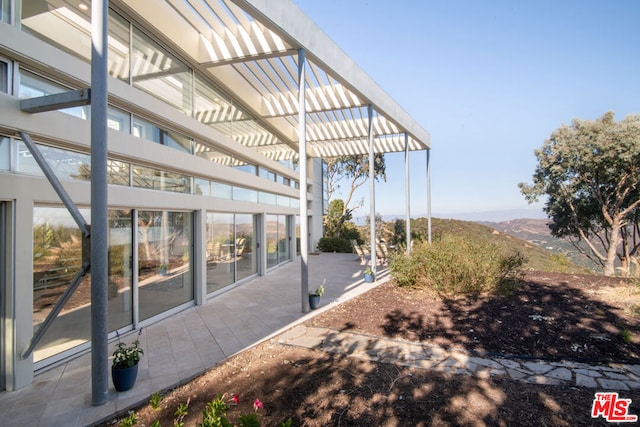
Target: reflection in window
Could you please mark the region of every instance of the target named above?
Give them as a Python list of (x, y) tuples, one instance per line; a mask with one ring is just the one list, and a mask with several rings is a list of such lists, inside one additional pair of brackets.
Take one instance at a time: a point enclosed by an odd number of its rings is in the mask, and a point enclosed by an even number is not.
[[(24, 30), (46, 42), (70, 54), (87, 62), (91, 60), (91, 27), (90, 10), (72, 2), (55, 2), (44, 0), (22, 1), (22, 15), (21, 26)], [(113, 11), (109, 9), (108, 24), (108, 60), (108, 71), (109, 75), (128, 82), (129, 78), (129, 23)], [(7, 5), (9, 0), (0, 0), (3, 6)]]
[(193, 222), (191, 213), (183, 212), (157, 211), (139, 211), (137, 218), (138, 230), (137, 234), (139, 283), (139, 307), (141, 320), (147, 319), (174, 307), (193, 300), (193, 268), (192, 264)]
[(258, 191), (240, 187), (233, 186), (233, 200), (240, 201), (258, 202)]
[(10, 81), (9, 76), (9, 65), (7, 62), (0, 60), (0, 92), (5, 93), (9, 93), (9, 85)]
[[(53, 307), (69, 286), (73, 278), (81, 270), (82, 250), (82, 240), (81, 233), (71, 216), (65, 208), (47, 207), (33, 207), (33, 325), (35, 334)], [(39, 361), (89, 341), (91, 335), (90, 326), (91, 279), (88, 273), (64, 306), (34, 351), (34, 361)], [(84, 218), (90, 218), (90, 211), (86, 209), (79, 210)]]
[(212, 182), (211, 185), (212, 192), (212, 196), (217, 198), (230, 199), (232, 198), (232, 187), (229, 185), (216, 182)]
[(259, 192), (259, 201), (260, 203), (272, 205), (276, 205), (276, 195), (272, 193), (263, 192)]
[(242, 119), (244, 116), (242, 112), (233, 106), (231, 102), (200, 77), (196, 75), (195, 80), (195, 91), (194, 114), (195, 119), (218, 130), (225, 135), (231, 137), (233, 122)]
[(234, 169), (239, 170), (243, 172), (248, 173), (252, 175), (256, 175), (257, 166), (250, 164), (248, 164), (244, 163), (246, 164), (241, 164), (234, 166)]
[(161, 47), (134, 26), (133, 33), (132, 62), (132, 76), (133, 86), (144, 91), (165, 102), (188, 115), (192, 113), (191, 86), (191, 70), (177, 58)]
[(256, 240), (255, 236), (256, 228), (256, 219), (255, 215), (245, 214), (235, 214), (236, 240), (236, 261), (237, 281), (257, 273), (257, 261)]
[(288, 207), (290, 206), (290, 201), (291, 199), (289, 197), (281, 195), (276, 195), (277, 200), (276, 204), (279, 206)]
[(133, 232), (132, 223), (132, 210), (108, 210), (108, 217), (109, 224), (108, 271), (108, 325), (109, 331), (115, 331), (133, 323), (132, 276), (132, 262), (133, 258), (132, 247)]
[[(64, 87), (28, 71), (21, 69), (19, 79), (19, 83), (18, 96), (21, 98), (31, 98), (54, 94), (66, 92), (69, 88)], [(58, 110), (78, 118), (85, 120), (89, 119), (90, 111), (90, 106), (80, 106)]]
[(208, 180), (199, 178), (194, 178), (194, 195), (210, 196), (211, 194), (210, 187), (210, 183)]
[[(39, 150), (57, 177), (61, 180), (82, 180), (87, 181), (91, 179), (90, 164), (90, 155), (37, 144)], [(21, 140), (18, 145), (18, 155), (16, 165), (16, 171), (23, 173), (44, 176), (44, 175), (24, 143)]]
[(120, 185), (125, 186), (130, 186), (130, 164), (120, 161), (108, 160), (107, 165), (107, 174), (108, 184)]
[(9, 171), (11, 167), (11, 142), (10, 138), (6, 137), (0, 136), (0, 170)]
[(206, 237), (207, 293), (211, 293), (224, 287), (257, 273), (256, 244), (256, 216), (249, 214), (207, 213)]
[(213, 292), (231, 284), (235, 281), (235, 247), (233, 214), (219, 213), (207, 213), (206, 243), (207, 277), (207, 293)]
[(0, 21), (7, 22), (5, 23), (10, 23), (10, 5), (11, 1), (9, 0), (0, 0)]
[(278, 263), (278, 215), (266, 215), (266, 246), (267, 268), (275, 267)]
[(149, 189), (169, 191), (181, 193), (191, 193), (191, 177), (180, 174), (142, 166), (133, 165), (133, 186), (136, 187)]
[(130, 133), (131, 125), (131, 115), (127, 112), (117, 109), (113, 107), (109, 107), (107, 115), (107, 126), (112, 129), (125, 133)]
[(278, 215), (278, 262), (280, 263), (288, 261), (290, 257), (290, 233), (289, 228), (287, 224), (287, 216), (283, 215)]
[(158, 143), (162, 142), (161, 141), (160, 133), (161, 133), (160, 129), (155, 125), (149, 122), (138, 117), (134, 117), (133, 120), (132, 134), (137, 137), (141, 138)]

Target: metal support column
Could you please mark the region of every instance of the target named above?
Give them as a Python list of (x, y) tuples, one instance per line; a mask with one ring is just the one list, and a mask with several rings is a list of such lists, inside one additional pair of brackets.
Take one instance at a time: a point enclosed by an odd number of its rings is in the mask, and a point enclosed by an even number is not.
[(303, 313), (309, 312), (309, 307), (308, 294), (309, 290), (308, 283), (308, 251), (307, 190), (307, 181), (308, 177), (307, 166), (306, 125), (306, 101), (305, 96), (306, 64), (305, 49), (298, 49), (298, 89), (299, 95), (298, 99), (299, 121), (298, 135), (299, 141), (300, 189), (300, 219), (301, 275), (301, 305)]
[(411, 237), (410, 214), (410, 195), (409, 162), (409, 142), (408, 133), (404, 132), (405, 146), (405, 190), (406, 212), (406, 224), (405, 228), (406, 234), (406, 254), (409, 255), (411, 251)]
[(369, 170), (370, 192), (370, 241), (371, 266), (374, 276), (374, 280), (377, 280), (376, 275), (377, 271), (376, 246), (376, 240), (375, 205), (375, 160), (373, 130), (373, 107), (370, 103), (368, 106), (368, 127), (369, 149)]
[(431, 199), (431, 194), (430, 161), (430, 149), (426, 149), (426, 158), (427, 180), (427, 206), (428, 228), (428, 242), (431, 243), (432, 241), (432, 230)]
[(91, 309), (92, 371), (92, 405), (104, 405), (108, 400), (108, 313), (107, 309), (108, 295), (107, 289), (108, 271), (108, 231), (107, 206), (107, 41), (108, 0), (91, 0), (92, 32), (91, 83), (91, 230)]

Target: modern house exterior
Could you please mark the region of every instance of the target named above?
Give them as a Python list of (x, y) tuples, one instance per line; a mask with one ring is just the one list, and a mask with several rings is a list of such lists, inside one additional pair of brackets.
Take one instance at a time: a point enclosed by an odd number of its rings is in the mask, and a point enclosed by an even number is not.
[[(110, 0), (107, 19), (106, 202), (107, 237), (103, 243), (107, 254), (107, 326), (110, 340), (119, 332), (135, 330), (195, 305), (202, 305), (226, 290), (313, 251), (322, 233), (323, 195), (322, 158), (346, 155), (430, 150), (429, 134), (376, 84), (289, 0)], [(80, 277), (88, 251), (80, 222), (92, 217), (92, 168), (92, 41), (91, 2), (76, 0), (0, 0), (0, 390), (16, 390), (30, 383), (37, 372), (91, 349), (92, 272)], [(56, 188), (61, 186), (77, 210), (71, 212)], [(56, 178), (47, 177), (47, 167)]]

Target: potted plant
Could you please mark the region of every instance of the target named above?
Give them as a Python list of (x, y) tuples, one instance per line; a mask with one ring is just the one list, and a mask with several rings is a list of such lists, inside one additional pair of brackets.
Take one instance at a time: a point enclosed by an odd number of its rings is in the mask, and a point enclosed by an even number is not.
[[(120, 335), (116, 332), (118, 339), (118, 343), (116, 349), (113, 353), (112, 372), (112, 380), (116, 391), (125, 391), (131, 389), (136, 381), (138, 369), (138, 365), (141, 355), (145, 353), (139, 344), (139, 339), (137, 339), (130, 345), (120, 341)], [(141, 334), (142, 330), (141, 328), (137, 336)]]
[(168, 266), (169, 265), (165, 263), (161, 263), (158, 268), (160, 275), (165, 276), (167, 276)]
[(368, 266), (364, 271), (364, 276), (365, 282), (370, 283), (374, 281), (374, 275), (371, 267)]
[(309, 292), (309, 305), (311, 309), (316, 309), (318, 306), (320, 301), (320, 297), (324, 294), (324, 287), (325, 286), (321, 285), (314, 290), (315, 291)]

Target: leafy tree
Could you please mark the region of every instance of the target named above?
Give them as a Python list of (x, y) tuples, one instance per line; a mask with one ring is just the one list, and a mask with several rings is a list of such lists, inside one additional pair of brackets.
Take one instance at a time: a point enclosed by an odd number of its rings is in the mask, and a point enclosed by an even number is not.
[(573, 120), (571, 126), (563, 125), (552, 133), (541, 149), (535, 151), (538, 162), (533, 178), (533, 185), (519, 183), (520, 190), (529, 202), (537, 201), (539, 197), (546, 194), (548, 198), (544, 209), (551, 219), (550, 228), (553, 236), (568, 238), (580, 250), (585, 244), (588, 249), (582, 251), (602, 265), (604, 274), (609, 276), (614, 274), (616, 257), (622, 260), (623, 270), (631, 262), (637, 264), (637, 254), (640, 243), (638, 231), (638, 211), (640, 207), (640, 115), (631, 115), (619, 122), (615, 121), (613, 112), (609, 112), (594, 121)]
[[(334, 194), (340, 187), (340, 182), (346, 179), (349, 183), (349, 190), (343, 202), (343, 207), (342, 216), (336, 224), (334, 235), (339, 236), (341, 231), (342, 225), (352, 215), (353, 211), (362, 206), (362, 200), (354, 205), (356, 206), (351, 207), (353, 197), (355, 190), (365, 184), (369, 178), (369, 157), (364, 155), (353, 155), (351, 156), (342, 156), (324, 159), (327, 167), (325, 179), (325, 186), (328, 199), (330, 203)], [(377, 181), (381, 179), (386, 180), (386, 168), (384, 154), (380, 153), (374, 155), (374, 164), (375, 178)]]
[(334, 237), (340, 237), (340, 233), (342, 226), (345, 221), (348, 221), (352, 218), (350, 210), (345, 213), (344, 202), (341, 198), (330, 201), (328, 211), (324, 218), (324, 232), (325, 236)]

